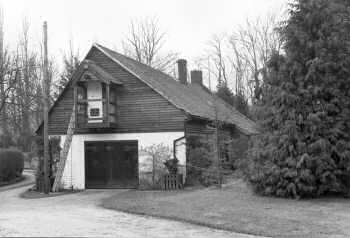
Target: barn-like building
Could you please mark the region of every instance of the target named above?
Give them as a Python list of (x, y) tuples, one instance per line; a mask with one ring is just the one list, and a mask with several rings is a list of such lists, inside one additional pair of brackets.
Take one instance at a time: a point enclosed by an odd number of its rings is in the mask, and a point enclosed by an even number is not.
[[(213, 134), (212, 120), (220, 121), (224, 126), (219, 130), (229, 138), (236, 137), (240, 134), (248, 135), (257, 134), (257, 129), (255, 123), (222, 100), (212, 95), (210, 91), (203, 85), (201, 71), (190, 71), (191, 79), (187, 81), (187, 68), (185, 60), (178, 60), (178, 80), (164, 73), (100, 45), (94, 44), (63, 91), (55, 102), (49, 112), (49, 136), (59, 136), (63, 147), (72, 115), (74, 114), (71, 142), (68, 147), (69, 151), (64, 166), (63, 175), (59, 185), (65, 188), (81, 189), (90, 188), (130, 188), (146, 186), (147, 180), (152, 169), (144, 149), (153, 145), (161, 144), (174, 150), (172, 156), (179, 160), (182, 174), (186, 177), (186, 167), (188, 150), (185, 140), (191, 136), (198, 136), (207, 137)], [(42, 125), (36, 133), (42, 134)]]

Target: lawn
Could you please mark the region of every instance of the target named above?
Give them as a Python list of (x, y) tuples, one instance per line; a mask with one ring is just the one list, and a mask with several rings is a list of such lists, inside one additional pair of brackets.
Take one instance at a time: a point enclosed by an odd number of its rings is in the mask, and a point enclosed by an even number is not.
[(119, 193), (103, 201), (103, 207), (138, 214), (142, 214), (179, 220), (212, 227), (244, 233), (257, 235), (277, 237), (350, 237), (350, 200), (341, 198), (328, 198), (309, 200), (291, 200), (257, 196), (251, 192), (251, 191), (242, 180), (237, 180), (228, 186), (222, 189), (214, 188), (210, 188), (186, 190), (173, 192), (165, 191), (146, 191), (130, 190), (123, 193)]

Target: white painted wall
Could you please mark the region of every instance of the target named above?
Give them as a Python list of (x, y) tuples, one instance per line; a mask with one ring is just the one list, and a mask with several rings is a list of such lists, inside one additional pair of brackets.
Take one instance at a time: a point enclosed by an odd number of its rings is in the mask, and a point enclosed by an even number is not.
[[(172, 150), (174, 140), (175, 140), (184, 136), (184, 132), (157, 132), (155, 133), (132, 133), (98, 134), (90, 134), (74, 135), (72, 141), (65, 168), (64, 170), (62, 182), (63, 182), (63, 187), (69, 189), (71, 188), (76, 189), (85, 189), (85, 156), (84, 141), (110, 141), (133, 140), (138, 140), (139, 164), (143, 164), (147, 157), (145, 154), (140, 153), (140, 149), (155, 144), (159, 144), (163, 143), (164, 145), (169, 146)], [(181, 167), (184, 167), (186, 163), (186, 150), (182, 148), (181, 150), (177, 151), (177, 156), (180, 161)], [(65, 135), (61, 135), (61, 148), (63, 146)]]

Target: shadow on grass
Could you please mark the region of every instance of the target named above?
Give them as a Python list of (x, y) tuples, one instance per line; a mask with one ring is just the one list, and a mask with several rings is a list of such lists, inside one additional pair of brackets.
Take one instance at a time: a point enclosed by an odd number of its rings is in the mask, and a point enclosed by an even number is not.
[(31, 188), (23, 192), (19, 195), (21, 198), (28, 199), (37, 199), (53, 197), (61, 196), (66, 195), (75, 194), (80, 192), (82, 191), (74, 190), (65, 190), (58, 192), (46, 194), (41, 192), (36, 191)]
[(13, 185), (17, 183), (22, 182), (24, 180), (25, 180), (26, 177), (23, 175), (22, 176), (14, 179), (10, 181), (2, 182), (4, 181), (0, 182), (0, 186), (1, 188), (7, 186)]

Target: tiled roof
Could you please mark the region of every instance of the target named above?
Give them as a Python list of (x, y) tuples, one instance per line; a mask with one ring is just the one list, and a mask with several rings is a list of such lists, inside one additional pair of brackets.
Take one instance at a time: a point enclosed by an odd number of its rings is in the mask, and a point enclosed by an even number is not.
[(214, 120), (216, 117), (219, 120), (227, 123), (236, 125), (239, 130), (248, 135), (257, 134), (258, 130), (256, 125), (253, 121), (225, 102), (221, 99), (213, 95), (203, 86), (192, 84), (183, 85), (172, 77), (147, 65), (141, 63), (128, 57), (97, 44), (94, 45), (96, 47), (113, 60), (147, 84), (156, 91), (177, 107), (183, 110), (187, 113), (193, 116), (205, 119)]

